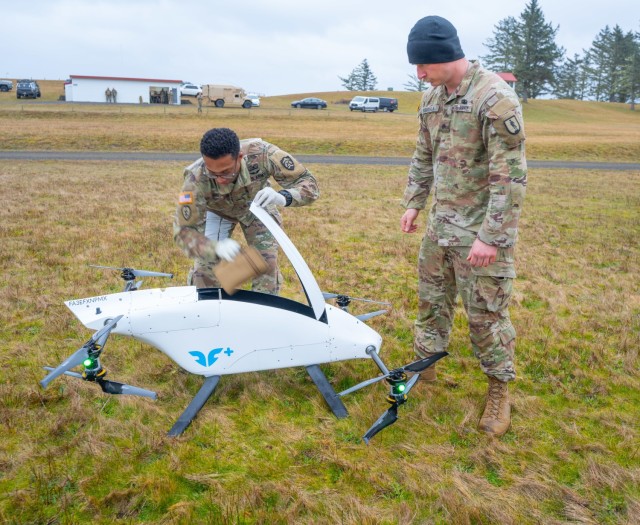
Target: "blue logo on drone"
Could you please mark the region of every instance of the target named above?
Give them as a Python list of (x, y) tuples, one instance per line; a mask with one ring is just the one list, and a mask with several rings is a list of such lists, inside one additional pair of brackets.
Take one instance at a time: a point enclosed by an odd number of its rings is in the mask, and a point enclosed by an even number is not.
[[(204, 352), (196, 351), (190, 351), (189, 354), (195, 357), (196, 362), (201, 365), (205, 367), (209, 367), (213, 365), (218, 359), (218, 354), (222, 352), (224, 348), (214, 348), (205, 356)], [(229, 347), (224, 352), (228, 357), (234, 352)]]

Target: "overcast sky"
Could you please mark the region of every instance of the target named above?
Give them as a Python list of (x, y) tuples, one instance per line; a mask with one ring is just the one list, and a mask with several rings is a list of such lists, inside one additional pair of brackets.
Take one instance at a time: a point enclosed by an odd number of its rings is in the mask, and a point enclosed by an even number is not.
[[(288, 0), (34, 0), (27, 2), (0, 0), (0, 37), (1, 41), (0, 78), (66, 79), (70, 75), (89, 75), (184, 80), (193, 82), (233, 84), (266, 95), (338, 91), (343, 89), (338, 76), (345, 77), (366, 58), (378, 81), (378, 88), (401, 90), (415, 69), (407, 62), (406, 43), (408, 32), (417, 20), (430, 14), (448, 18), (457, 28), (467, 58), (476, 58), (487, 53), (483, 43), (493, 35), (494, 25), (508, 16), (518, 17), (526, 5), (526, 0), (458, 0), (454, 2), (371, 0), (365, 2)], [(547, 21), (558, 27), (557, 43), (566, 48), (569, 57), (588, 48), (598, 32), (606, 26), (620, 25), (624, 32), (640, 30), (640, 3), (636, 0), (538, 0)]]

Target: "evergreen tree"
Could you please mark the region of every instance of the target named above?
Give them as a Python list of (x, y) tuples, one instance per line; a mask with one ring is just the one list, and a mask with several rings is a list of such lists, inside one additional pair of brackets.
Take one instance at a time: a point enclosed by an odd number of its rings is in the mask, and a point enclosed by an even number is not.
[(635, 33), (632, 37), (631, 46), (631, 50), (624, 67), (622, 80), (624, 88), (628, 91), (629, 97), (630, 109), (635, 111), (635, 106), (636, 98), (640, 96), (640, 33)]
[(629, 58), (633, 55), (634, 43), (634, 35), (630, 32), (625, 35), (617, 24), (612, 30), (607, 26), (599, 32), (593, 42), (590, 50), (591, 64), (589, 69), (592, 81), (591, 90), (591, 95), (596, 101), (626, 102), (629, 98), (628, 82), (625, 81), (625, 69), (629, 67)]
[(518, 63), (513, 72), (518, 80), (517, 87), (525, 102), (529, 97), (535, 98), (549, 91), (549, 86), (553, 85), (556, 66), (556, 62), (562, 58), (565, 50), (557, 46), (555, 39), (559, 26), (554, 27), (545, 21), (544, 15), (538, 4), (538, 0), (531, 0), (521, 15), (517, 41), (518, 47), (517, 53)]
[(354, 87), (355, 83), (355, 78), (353, 70), (349, 75), (345, 78), (339, 76), (338, 78), (342, 81), (342, 86), (349, 91), (352, 91), (357, 89), (358, 88)]
[(420, 92), (425, 91), (428, 87), (426, 83), (422, 80), (418, 79), (417, 74), (409, 75), (410, 81), (404, 84), (407, 91)]
[(554, 42), (559, 26), (554, 27), (547, 22), (537, 0), (530, 0), (517, 20), (512, 17), (500, 21), (495, 27), (494, 38), (488, 40), (485, 46), (489, 48), (490, 52), (485, 58), (487, 68), (496, 71), (511, 71), (517, 78), (516, 91), (522, 96), (524, 103), (529, 98), (535, 98), (549, 91), (555, 82), (556, 64), (564, 55), (564, 50)]
[(571, 99), (584, 100), (588, 93), (589, 79), (589, 75), (587, 70), (588, 62), (588, 56), (585, 52), (585, 58), (575, 53), (573, 58), (567, 58), (557, 70), (554, 86), (554, 93), (556, 97), (563, 99)]
[(487, 40), (488, 41), (484, 44), (490, 51), (487, 55), (480, 57), (483, 64), (487, 69), (497, 72), (512, 72), (516, 69), (518, 62), (516, 53), (519, 27), (517, 20), (513, 17), (509, 17), (498, 22), (494, 29), (494, 37)]
[(348, 90), (366, 91), (375, 90), (377, 83), (377, 78), (373, 73), (368, 63), (367, 59), (364, 59), (362, 63), (353, 70), (346, 78), (338, 77), (342, 81), (342, 85)]

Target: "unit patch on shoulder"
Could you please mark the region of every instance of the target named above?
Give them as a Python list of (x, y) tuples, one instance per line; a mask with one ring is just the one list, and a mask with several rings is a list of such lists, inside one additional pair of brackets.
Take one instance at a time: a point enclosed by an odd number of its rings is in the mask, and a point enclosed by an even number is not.
[(514, 115), (504, 120), (504, 124), (508, 132), (513, 135), (518, 135), (521, 130), (521, 126), (517, 116)]
[(289, 171), (293, 171), (295, 168), (295, 164), (291, 157), (289, 156), (284, 156), (280, 161), (283, 167)]
[(184, 220), (188, 222), (190, 219), (192, 215), (192, 211), (190, 206), (186, 205), (184, 205), (181, 210)]
[(193, 204), (193, 193), (189, 191), (185, 192), (181, 192), (179, 196), (179, 204)]
[(274, 166), (278, 171), (287, 173), (294, 176), (302, 175), (307, 170), (301, 163), (297, 161), (286, 152), (278, 149), (272, 153), (269, 157)]

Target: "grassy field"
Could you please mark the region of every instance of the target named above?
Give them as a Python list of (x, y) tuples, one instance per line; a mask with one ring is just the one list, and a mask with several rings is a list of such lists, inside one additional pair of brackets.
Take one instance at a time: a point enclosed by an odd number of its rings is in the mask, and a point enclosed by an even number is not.
[[(376, 92), (381, 95), (391, 95), (399, 98), (399, 112), (370, 114), (349, 111), (347, 103), (356, 92), (331, 92), (261, 98), (261, 108), (250, 109), (205, 107), (203, 114), (198, 115), (195, 105), (171, 106), (86, 104), (57, 103), (64, 87), (61, 81), (41, 81), (42, 100), (17, 100), (14, 92), (0, 93), (0, 141), (3, 149), (150, 151), (196, 152), (201, 134), (211, 127), (226, 126), (235, 129), (241, 137), (260, 137), (296, 154), (321, 154), (407, 157), (412, 154), (417, 129), (415, 114), (420, 98), (420, 93), (402, 92)], [(636, 162), (640, 157), (640, 111), (631, 112), (626, 105), (562, 100), (531, 100), (524, 108), (528, 158), (538, 160), (579, 160)], [(328, 101), (330, 109), (322, 111), (290, 108), (291, 101), (304, 96), (318, 96)]]
[[(190, 263), (171, 240), (171, 221), (184, 165), (171, 162), (114, 162), (0, 161), (0, 177), (7, 199), (0, 213), (0, 258), (5, 276), (0, 287), (0, 523), (15, 524), (444, 524), (638, 524), (640, 513), (640, 266), (640, 171), (530, 171), (517, 255), (518, 276), (510, 312), (517, 332), (517, 381), (512, 385), (513, 427), (500, 441), (476, 431), (487, 385), (471, 352), (463, 311), (456, 316), (449, 357), (442, 360), (436, 384), (415, 386), (396, 423), (365, 445), (360, 437), (386, 408), (386, 387), (379, 383), (344, 398), (351, 417), (337, 421), (304, 370), (293, 369), (226, 377), (189, 429), (177, 439), (165, 435), (200, 387), (202, 378), (189, 375), (153, 347), (112, 335), (102, 357), (111, 379), (158, 391), (159, 400), (104, 395), (96, 386), (63, 376), (41, 390), (42, 365), (57, 365), (91, 336), (63, 305), (64, 300), (121, 291), (118, 273), (90, 268), (90, 264), (133, 267), (176, 273), (172, 285), (184, 284)], [(15, 101), (15, 92), (0, 93), (0, 139), (3, 149), (196, 151), (202, 131), (221, 124), (235, 128), (241, 136), (260, 136), (294, 152), (410, 156), (415, 133), (416, 93), (399, 93), (401, 113), (369, 115), (350, 113), (341, 101), (353, 94), (317, 94), (331, 102), (329, 111), (291, 110), (287, 106), (295, 97), (265, 97), (261, 108), (246, 111), (210, 109), (200, 117), (194, 108), (57, 104), (61, 82), (40, 82), (45, 102)], [(400, 201), (406, 178), (405, 167), (309, 165), (321, 184), (322, 196), (313, 206), (284, 211), (285, 227), (324, 290), (391, 302), (390, 312), (369, 322), (383, 337), (382, 357), (390, 367), (412, 361), (412, 326), (417, 311), (416, 266), (420, 236), (399, 233)], [(640, 156), (638, 116), (621, 105), (533, 100), (526, 107), (529, 158), (637, 161)], [(371, 361), (349, 361), (322, 367), (337, 391), (378, 374)], [(290, 266), (284, 266), (286, 296), (299, 297)], [(373, 305), (353, 302), (353, 313), (369, 312)], [(144, 287), (166, 286), (168, 281), (147, 279)]]
[[(635, 524), (640, 514), (640, 381), (638, 351), (640, 344), (640, 265), (637, 240), (640, 181), (639, 172), (532, 172), (522, 221), (517, 284), (511, 311), (519, 336), (517, 354), (518, 381), (513, 386), (513, 427), (502, 440), (493, 440), (475, 430), (487, 386), (468, 345), (465, 316), (457, 315), (449, 356), (441, 363), (438, 383), (415, 387), (397, 422), (366, 445), (359, 438), (385, 408), (386, 387), (377, 384), (345, 398), (350, 418), (335, 420), (304, 370), (293, 369), (223, 378), (215, 394), (183, 436), (169, 439), (165, 434), (199, 388), (202, 379), (183, 372), (160, 352), (126, 338), (113, 335), (102, 357), (110, 378), (158, 391), (159, 401), (105, 395), (92, 385), (66, 377), (41, 390), (42, 365), (59, 363), (91, 336), (64, 307), (63, 300), (120, 291), (118, 273), (89, 268), (89, 263), (176, 272), (175, 284), (183, 283), (190, 263), (171, 241), (170, 222), (183, 166), (174, 163), (12, 162), (0, 162), (0, 180), (12, 195), (1, 212), (0, 257), (6, 275), (0, 293), (0, 423), (0, 522), (14, 524), (139, 523), (276, 524), (498, 524)], [(412, 361), (411, 332), (417, 306), (415, 266), (420, 236), (399, 233), (400, 197), (405, 181), (404, 168), (312, 165), (324, 194), (312, 207), (285, 211), (285, 227), (325, 290), (392, 302), (390, 314), (369, 321), (383, 336), (383, 358), (392, 367)], [(350, 361), (322, 367), (337, 390), (378, 374), (371, 361)], [(147, 287), (166, 285), (163, 279), (145, 282)], [(372, 305), (357, 304), (353, 313), (362, 313)]]

